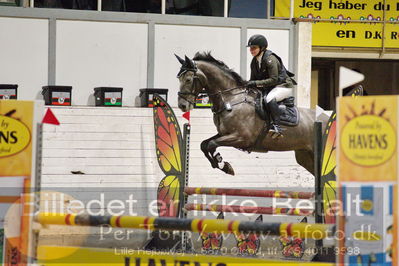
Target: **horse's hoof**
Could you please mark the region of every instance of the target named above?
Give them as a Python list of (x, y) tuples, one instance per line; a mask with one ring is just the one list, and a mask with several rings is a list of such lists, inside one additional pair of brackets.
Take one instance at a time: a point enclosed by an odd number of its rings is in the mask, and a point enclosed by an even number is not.
[(234, 171), (231, 165), (227, 162), (225, 162), (225, 164), (223, 168), (222, 167), (222, 171), (224, 171), (226, 173), (231, 175), (235, 175)]

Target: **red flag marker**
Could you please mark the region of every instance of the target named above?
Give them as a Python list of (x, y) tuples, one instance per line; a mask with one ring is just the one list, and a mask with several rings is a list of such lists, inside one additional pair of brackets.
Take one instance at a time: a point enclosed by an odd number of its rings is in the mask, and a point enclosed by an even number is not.
[(50, 108), (48, 108), (45, 115), (44, 116), (42, 122), (43, 123), (51, 124), (56, 125), (60, 125), (59, 121), (58, 120), (53, 113)]
[(183, 119), (184, 118), (188, 120), (189, 122), (190, 120), (190, 111), (183, 113), (182, 117), (183, 115)]

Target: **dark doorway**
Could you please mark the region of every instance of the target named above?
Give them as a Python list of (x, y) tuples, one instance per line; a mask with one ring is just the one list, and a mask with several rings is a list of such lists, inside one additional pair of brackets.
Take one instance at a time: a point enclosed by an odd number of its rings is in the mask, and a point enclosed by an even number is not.
[(399, 94), (399, 60), (383, 60), (361, 59), (340, 59), (318, 58), (312, 58), (312, 70), (317, 72), (317, 90), (318, 98), (317, 96), (318, 105), (324, 109), (331, 110), (335, 108), (335, 99), (339, 94), (338, 90), (339, 78), (339, 68), (342, 66), (359, 71), (366, 76), (362, 84), (368, 95), (392, 95)]

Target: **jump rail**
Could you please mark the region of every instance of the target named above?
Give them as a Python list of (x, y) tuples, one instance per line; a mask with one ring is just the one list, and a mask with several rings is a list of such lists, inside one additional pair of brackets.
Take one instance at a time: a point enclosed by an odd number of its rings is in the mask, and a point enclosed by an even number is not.
[(39, 213), (34, 219), (43, 225), (58, 225), (81, 226), (99, 226), (108, 225), (113, 227), (142, 229), (153, 230), (157, 229), (162, 230), (169, 230), (188, 231), (206, 233), (256, 233), (264, 235), (291, 236), (303, 238), (322, 239), (335, 236), (335, 225), (296, 223), (268, 223), (215, 219), (187, 219), (159, 217), (131, 216), (99, 216), (72, 214), (51, 213)]
[(189, 203), (184, 206), (184, 211), (203, 211), (226, 212), (245, 213), (262, 214), (266, 214), (271, 215), (276, 214), (276, 215), (280, 214), (298, 216), (310, 216), (314, 215), (314, 210), (295, 208), (285, 208), (263, 207), (248, 206), (228, 205), (217, 205), (197, 204)]
[(303, 199), (313, 199), (316, 193), (308, 192), (285, 191), (277, 190), (265, 190), (243, 189), (236, 189), (216, 188), (194, 187), (186, 187), (183, 192), (188, 195), (204, 194), (205, 195), (215, 195), (238, 196), (255, 197), (278, 198), (282, 198)]

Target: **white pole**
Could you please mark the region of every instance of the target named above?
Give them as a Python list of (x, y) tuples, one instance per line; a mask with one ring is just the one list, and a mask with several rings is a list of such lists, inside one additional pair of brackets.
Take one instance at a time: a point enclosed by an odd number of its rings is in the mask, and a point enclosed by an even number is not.
[(166, 14), (166, 0), (162, 0), (161, 5), (161, 14)]
[(102, 0), (96, 0), (98, 1), (97, 10), (97, 11), (101, 11), (102, 9)]
[(230, 0), (224, 0), (224, 17), (228, 17), (228, 1)]
[(270, 11), (271, 6), (270, 1), (272, 0), (267, 0), (267, 10), (266, 19), (270, 19), (271, 9)]
[(294, 17), (294, 0), (291, 0), (290, 3), (290, 19), (291, 21)]
[(30, 7), (33, 8), (34, 6), (34, 0), (30, 0)]

